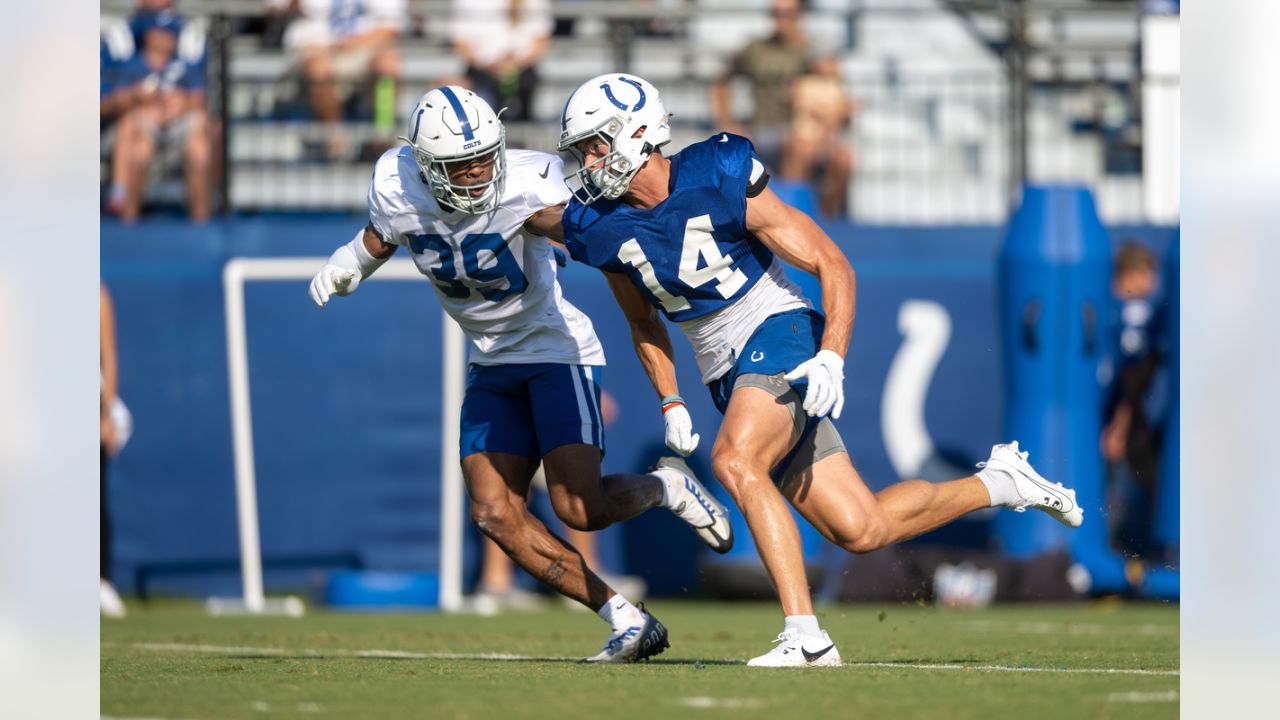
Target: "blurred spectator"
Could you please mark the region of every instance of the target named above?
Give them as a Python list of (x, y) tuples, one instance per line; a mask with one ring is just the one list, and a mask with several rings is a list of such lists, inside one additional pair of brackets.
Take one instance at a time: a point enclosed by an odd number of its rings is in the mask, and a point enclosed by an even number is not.
[(1142, 0), (1140, 8), (1143, 14), (1152, 15), (1176, 15), (1180, 14), (1180, 0)]
[(1159, 361), (1155, 337), (1158, 325), (1156, 314), (1157, 274), (1155, 257), (1150, 250), (1136, 243), (1126, 243), (1119, 248), (1115, 256), (1112, 286), (1119, 312), (1112, 325), (1115, 329), (1114, 368), (1107, 398), (1101, 449), (1108, 466), (1108, 500), (1113, 545), (1130, 555), (1142, 555), (1147, 540), (1159, 453), (1159, 396), (1153, 392)]
[(554, 24), (548, 0), (453, 0), (451, 33), (455, 52), (465, 61), (468, 84), (473, 91), (496, 109), (507, 108), (502, 118), (507, 121), (532, 120), (534, 95), (538, 82), (536, 65), (547, 52)]
[(108, 508), (108, 466), (110, 458), (120, 451), (127, 440), (131, 429), (131, 418), (118, 393), (118, 373), (114, 310), (106, 285), (100, 284), (100, 366), (101, 380), (100, 403), (100, 612), (107, 617), (119, 618), (125, 615), (125, 607), (110, 580), (111, 550), (112, 533)]
[(129, 93), (116, 93), (120, 67), (133, 56), (136, 48), (132, 32), (127, 21), (120, 17), (102, 16), (100, 23), (100, 110), (101, 122), (104, 128), (115, 120), (122, 111), (131, 107)]
[(840, 75), (838, 55), (822, 56), (814, 62), (811, 72), (793, 81), (790, 90), (792, 121), (781, 166), (781, 176), (787, 179), (817, 183), (820, 209), (829, 216), (845, 215), (848, 185), (854, 161), (845, 134), (855, 109), (854, 101), (847, 95)]
[[(763, 160), (770, 166), (778, 167), (783, 145), (787, 138), (792, 115), (790, 89), (791, 82), (805, 73), (807, 65), (807, 43), (801, 24), (803, 12), (801, 0), (773, 0), (770, 12), (775, 27), (770, 37), (751, 42), (731, 58), (726, 72), (713, 83), (711, 94), (714, 116), (719, 129), (750, 137)], [(733, 77), (745, 77), (751, 85), (753, 105), (750, 127), (745, 127), (734, 117), (731, 109), (730, 84)]]
[(295, 58), (303, 77), (312, 114), (325, 126), (330, 157), (345, 151), (346, 141), (337, 128), (350, 90), (359, 90), (359, 97), (370, 99), (367, 115), (383, 130), (390, 130), (395, 124), (395, 85), (400, 75), (401, 57), (395, 43), (408, 24), (407, 0), (267, 0), (268, 11), (290, 19), (283, 33), (283, 45)]
[(104, 36), (100, 108), (104, 122), (119, 116), (112, 161), (112, 183), (107, 208), (129, 222), (139, 217), (147, 189), (150, 167), (158, 145), (182, 146), (189, 216), (196, 221), (208, 220), (210, 212), (210, 180), (211, 150), (205, 92), (206, 59), (203, 25), (188, 22), (171, 11), (172, 0), (145, 0), (139, 3), (139, 12), (129, 19), (129, 42), (116, 31)]

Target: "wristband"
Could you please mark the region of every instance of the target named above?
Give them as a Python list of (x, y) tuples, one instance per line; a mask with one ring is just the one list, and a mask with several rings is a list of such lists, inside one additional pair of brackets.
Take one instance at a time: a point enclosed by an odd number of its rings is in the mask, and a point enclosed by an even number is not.
[(661, 401), (662, 412), (664, 414), (673, 407), (679, 405), (684, 406), (685, 402), (683, 398), (677, 395), (663, 397)]

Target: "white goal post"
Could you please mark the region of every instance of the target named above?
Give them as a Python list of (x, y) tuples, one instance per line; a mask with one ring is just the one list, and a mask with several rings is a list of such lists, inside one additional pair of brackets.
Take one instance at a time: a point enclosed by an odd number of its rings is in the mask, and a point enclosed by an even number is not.
[[(303, 602), (296, 597), (267, 599), (264, 594), (251, 414), (244, 290), (246, 282), (310, 280), (327, 259), (322, 257), (292, 257), (288, 258), (233, 258), (224, 266), (223, 276), (234, 465), (243, 593), (242, 598), (210, 598), (206, 606), (211, 614), (303, 614)], [(442, 403), (440, 541), (440, 608), (445, 611), (460, 610), (462, 602), (463, 484), (459, 461), (460, 410), (465, 380), (466, 339), (459, 327), (443, 310), (441, 399)], [(409, 259), (394, 259), (382, 266), (370, 280), (425, 280)]]

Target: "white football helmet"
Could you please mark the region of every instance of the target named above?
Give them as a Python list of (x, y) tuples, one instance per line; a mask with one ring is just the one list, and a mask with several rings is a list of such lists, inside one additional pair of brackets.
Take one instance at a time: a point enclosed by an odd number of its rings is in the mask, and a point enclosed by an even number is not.
[[(632, 179), (654, 150), (670, 142), (671, 136), (667, 113), (656, 88), (644, 79), (626, 73), (612, 73), (596, 77), (580, 85), (567, 100), (562, 115), (562, 131), (558, 147), (561, 152), (570, 152), (582, 166), (565, 179), (577, 181), (579, 197), (588, 204), (601, 198), (616, 199), (626, 192)], [(605, 157), (587, 166), (583, 154), (576, 146), (584, 140), (597, 136), (605, 143), (609, 151)]]
[[(469, 90), (455, 86), (441, 86), (425, 94), (418, 102), (409, 119), (409, 136), (400, 138), (413, 149), (415, 158), (423, 176), (437, 200), (450, 207), (471, 214), (481, 214), (494, 210), (501, 201), (506, 175), (505, 130), (498, 116), (484, 100)], [(484, 157), (494, 155), (492, 177), (486, 182), (468, 186), (452, 183), (447, 170), (448, 165)], [(476, 189), (483, 189), (483, 193), (475, 194)]]

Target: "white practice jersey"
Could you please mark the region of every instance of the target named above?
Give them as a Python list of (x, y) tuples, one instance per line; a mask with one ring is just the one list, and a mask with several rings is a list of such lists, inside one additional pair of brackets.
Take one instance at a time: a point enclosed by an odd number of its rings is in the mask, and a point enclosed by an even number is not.
[(734, 362), (758, 327), (770, 316), (792, 310), (813, 307), (798, 286), (786, 276), (780, 261), (774, 259), (760, 278), (742, 297), (721, 309), (706, 315), (676, 323), (685, 332), (693, 348), (703, 384), (710, 384), (730, 370)]
[(589, 318), (563, 298), (556, 276), (556, 260), (549, 240), (524, 230), (526, 219), (542, 209), (567, 202), (571, 195), (563, 180), (562, 160), (546, 153), (516, 149), (507, 149), (507, 176), (500, 206), (491, 213), (472, 215), (441, 207), (422, 178), (410, 147), (406, 146), (386, 151), (376, 164), (368, 199), (370, 221), (385, 241), (408, 248), (418, 269), (431, 280), (441, 304), (467, 334), (474, 348), (469, 361), (482, 365), (546, 363), (604, 365), (604, 353)]

